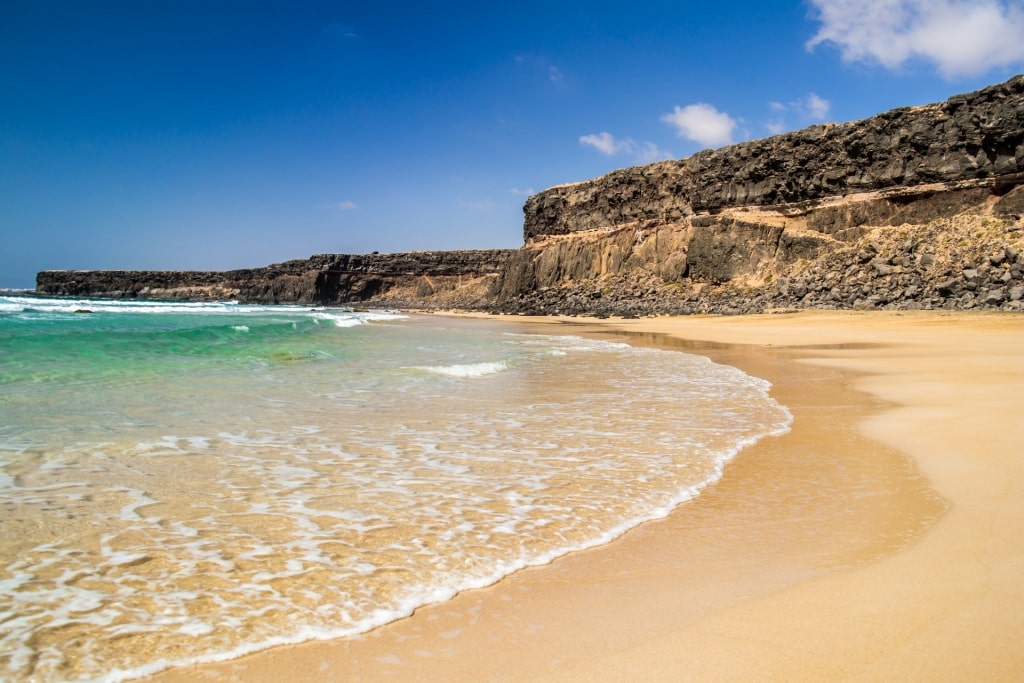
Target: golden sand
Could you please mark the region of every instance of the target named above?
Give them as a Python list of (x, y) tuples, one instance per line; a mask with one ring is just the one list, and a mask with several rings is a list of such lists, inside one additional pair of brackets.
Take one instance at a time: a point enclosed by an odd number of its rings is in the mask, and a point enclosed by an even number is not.
[(1024, 344), (1024, 316), (1010, 314), (809, 312), (771, 316), (663, 318), (603, 321), (513, 318), (540, 331), (604, 336), (700, 353), (773, 382), (772, 394), (794, 412), (793, 430), (743, 451), (727, 468), (721, 481), (665, 519), (642, 525), (610, 544), (520, 572), (487, 589), (470, 591), (358, 638), (282, 647), (228, 662), (168, 671), (153, 680), (334, 681), (554, 681), (827, 680), (1024, 681)]

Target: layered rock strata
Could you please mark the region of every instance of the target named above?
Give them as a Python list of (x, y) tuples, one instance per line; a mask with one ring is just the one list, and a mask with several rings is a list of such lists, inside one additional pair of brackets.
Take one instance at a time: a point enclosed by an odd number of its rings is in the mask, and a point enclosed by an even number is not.
[(1000, 196), (1003, 185), (985, 181), (955, 188), (930, 186), (927, 192), (849, 195), (797, 212), (745, 206), (674, 222), (649, 221), (534, 240), (509, 259), (494, 306), (499, 311), (542, 314), (635, 315), (703, 313), (749, 313), (792, 308), (1022, 309), (1021, 269), (1015, 265), (1024, 249), (1024, 184)]
[(887, 189), (1008, 176), (1024, 171), (1024, 75), (970, 94), (955, 96), (943, 103), (892, 110), (869, 119), (849, 123), (816, 125), (799, 131), (702, 152), (681, 160), (672, 160), (616, 171), (597, 179), (555, 187), (530, 197), (525, 204), (524, 236), (527, 243), (538, 238), (649, 220), (672, 222), (696, 214), (716, 212), (724, 208), (745, 206), (776, 207), (794, 210), (828, 198)]
[[(1006, 265), (1020, 249), (1024, 174), (1024, 75), (1007, 82), (939, 104), (895, 110), (867, 120), (839, 125), (831, 124), (700, 153), (690, 158), (621, 170), (590, 181), (554, 187), (530, 198), (524, 208), (524, 248), (509, 261), (495, 305), (501, 311), (589, 313), (597, 315), (708, 312), (748, 312), (791, 307), (1020, 308), (1016, 272)], [(884, 255), (895, 237), (911, 243), (915, 257), (925, 248), (934, 252), (911, 273), (903, 254)], [(969, 275), (1005, 251), (999, 287)], [(873, 248), (879, 252), (862, 264), (859, 256)], [(885, 268), (874, 268), (879, 259), (896, 259)]]

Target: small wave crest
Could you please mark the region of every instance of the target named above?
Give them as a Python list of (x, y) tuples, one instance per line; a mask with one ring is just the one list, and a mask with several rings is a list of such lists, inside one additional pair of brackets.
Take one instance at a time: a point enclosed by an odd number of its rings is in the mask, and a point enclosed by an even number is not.
[(411, 369), (458, 378), (472, 378), (481, 377), (502, 372), (510, 368), (508, 361), (492, 361), (488, 362), (434, 366), (415, 366)]
[(344, 328), (353, 327), (363, 324), (365, 321), (356, 314), (348, 312), (338, 313), (314, 312), (311, 317), (316, 321), (327, 321), (338, 327)]
[[(168, 314), (208, 316), (228, 315), (249, 318), (270, 315), (286, 317), (295, 324), (296, 319), (331, 324), (339, 328), (355, 327), (369, 322), (405, 319), (406, 315), (387, 310), (371, 311), (355, 311), (344, 308), (311, 308), (306, 306), (246, 304), (233, 301), (194, 302), (135, 299), (116, 300), (112, 299), (60, 298), (6, 295), (0, 297), (0, 315), (11, 316), (33, 320), (54, 317), (63, 319), (69, 316), (88, 318), (92, 316), (77, 316), (84, 313), (110, 315), (128, 314), (141, 315), (164, 315)], [(234, 332), (250, 332), (250, 325), (241, 322), (231, 325)]]
[(322, 320), (332, 322), (335, 326), (344, 328), (357, 326), (373, 321), (404, 319), (406, 316), (400, 314), (388, 312), (324, 311), (314, 311), (312, 314), (313, 319), (318, 321)]
[(146, 300), (134, 300), (50, 298), (31, 296), (8, 296), (0, 298), (0, 310), (15, 312), (56, 313), (75, 313), (79, 312), (104, 313), (243, 313), (270, 310), (270, 307), (239, 304), (235, 302), (181, 302)]

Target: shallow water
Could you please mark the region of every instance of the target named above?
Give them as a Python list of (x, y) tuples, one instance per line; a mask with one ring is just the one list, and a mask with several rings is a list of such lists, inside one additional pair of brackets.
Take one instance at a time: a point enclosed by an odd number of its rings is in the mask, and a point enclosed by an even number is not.
[(212, 304), (168, 304), (0, 298), (0, 663), (10, 680), (120, 680), (182, 663), (223, 659), (275, 644), (358, 633), (471, 587), (485, 585), (524, 566), (609, 540), (635, 524), (664, 514), (720, 476), (723, 465), (744, 445), (789, 428), (790, 414), (769, 397), (767, 383), (698, 356), (564, 336), (516, 334), (514, 324), (452, 322), (424, 316)]

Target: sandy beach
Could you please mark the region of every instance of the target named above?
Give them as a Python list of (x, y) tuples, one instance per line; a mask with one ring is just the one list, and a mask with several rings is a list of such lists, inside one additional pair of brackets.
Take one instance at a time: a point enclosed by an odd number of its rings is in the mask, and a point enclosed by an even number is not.
[(519, 572), (489, 588), (470, 591), (358, 638), (276, 648), (224, 663), (168, 670), (150, 680), (337, 681), (574, 681), (827, 680), (1018, 681), (1024, 679), (1024, 323), (1022, 315), (921, 312), (806, 312), (763, 316), (660, 318), (609, 320), (508, 318), (535, 331), (578, 334), (699, 353), (773, 382), (772, 394), (795, 415), (791, 432), (746, 449), (730, 463), (720, 481), (664, 519), (642, 525), (609, 544)]

